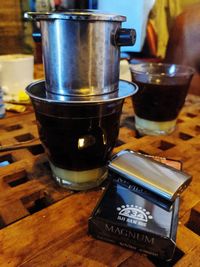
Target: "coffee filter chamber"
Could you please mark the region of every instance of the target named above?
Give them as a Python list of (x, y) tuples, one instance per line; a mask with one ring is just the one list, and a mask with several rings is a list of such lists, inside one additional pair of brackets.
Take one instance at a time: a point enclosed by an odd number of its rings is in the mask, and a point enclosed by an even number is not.
[(110, 14), (103, 14), (95, 10), (83, 10), (81, 11), (73, 10), (65, 12), (31, 12), (25, 13), (25, 17), (40, 22), (43, 59), (45, 74), (46, 90), (50, 93), (61, 95), (97, 95), (109, 93), (118, 90), (120, 50), (120, 46), (127, 46), (135, 44), (135, 31), (132, 29), (121, 29), (121, 23), (127, 19), (123, 16)]

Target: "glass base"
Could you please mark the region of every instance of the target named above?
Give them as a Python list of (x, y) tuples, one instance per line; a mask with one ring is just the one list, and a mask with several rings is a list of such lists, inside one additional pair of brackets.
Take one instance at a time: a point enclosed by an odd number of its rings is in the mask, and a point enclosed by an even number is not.
[(98, 186), (107, 178), (107, 168), (105, 167), (99, 168), (83, 171), (74, 171), (60, 168), (49, 162), (52, 170), (53, 176), (57, 183), (62, 187), (64, 187), (73, 190), (86, 190), (97, 187)]
[(143, 119), (135, 115), (135, 126), (140, 135), (167, 135), (171, 133), (175, 130), (176, 124), (176, 119), (171, 121), (160, 122)]

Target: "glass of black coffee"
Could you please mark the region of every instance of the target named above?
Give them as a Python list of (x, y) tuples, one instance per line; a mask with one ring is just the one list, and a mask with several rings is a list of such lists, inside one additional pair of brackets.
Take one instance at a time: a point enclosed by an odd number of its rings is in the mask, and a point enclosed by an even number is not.
[(63, 185), (79, 190), (83, 187), (87, 189), (96, 185), (100, 184), (107, 174), (107, 169), (106, 165), (108, 160), (115, 145), (117, 139), (119, 128), (121, 110), (123, 100), (101, 104), (97, 103), (91, 105), (81, 104), (67, 104), (63, 105), (56, 103), (52, 104), (47, 107), (37, 108), (35, 112), (38, 123), (38, 127), (40, 138), (44, 146), (49, 159), (50, 165), (56, 180)]
[(186, 66), (172, 64), (158, 63), (142, 63), (138, 64), (134, 64), (130, 65), (132, 79), (139, 87), (138, 92), (132, 96), (132, 100), (135, 114), (135, 126), (140, 135), (164, 135), (172, 133), (175, 130), (177, 118), (184, 104), (186, 96), (188, 92), (190, 82), (194, 72), (193, 68)]
[(59, 101), (48, 98), (44, 87), (44, 83), (38, 82), (28, 87), (28, 92), (31, 97), (35, 112), (40, 139), (44, 147), (49, 160), (50, 165), (54, 179), (62, 186), (75, 190), (86, 190), (98, 186), (107, 176), (107, 163), (111, 156), (112, 151), (116, 143), (119, 131), (121, 113), (124, 99), (114, 98), (108, 101), (90, 101), (86, 102), (82, 101), (76, 101), (77, 97), (72, 97), (70, 101)]

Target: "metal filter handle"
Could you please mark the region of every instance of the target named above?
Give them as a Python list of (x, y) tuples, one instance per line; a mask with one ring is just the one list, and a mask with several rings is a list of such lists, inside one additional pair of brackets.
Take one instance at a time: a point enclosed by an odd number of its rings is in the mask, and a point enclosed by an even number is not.
[(113, 37), (113, 44), (117, 46), (133, 46), (135, 44), (136, 40), (136, 31), (133, 29), (120, 28)]

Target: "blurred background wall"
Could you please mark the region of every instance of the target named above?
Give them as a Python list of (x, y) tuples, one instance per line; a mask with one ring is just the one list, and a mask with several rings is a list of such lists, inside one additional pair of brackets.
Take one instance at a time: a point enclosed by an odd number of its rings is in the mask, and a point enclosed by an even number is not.
[(32, 53), (34, 44), (32, 38), (32, 25), (24, 20), (23, 15), (25, 11), (30, 11), (30, 4), (29, 0), (5, 0), (1, 1), (0, 8), (0, 19), (1, 17), (0, 24), (0, 54), (28, 53)]
[[(182, 11), (185, 7), (195, 3), (200, 3), (200, 0), (122, 0), (45, 0), (1, 0), (0, 9), (0, 54), (23, 53), (34, 53), (37, 62), (37, 57), (40, 57), (41, 51), (41, 47), (33, 42), (32, 35), (32, 31), (36, 29), (35, 25), (29, 21), (25, 21), (23, 17), (24, 12), (29, 11), (40, 11), (63, 10), (71, 8), (81, 9), (82, 8), (99, 8), (111, 13), (116, 13), (127, 16), (127, 22), (130, 22), (132, 27), (137, 30), (137, 38), (136, 44), (139, 42), (140, 36), (138, 29), (137, 29), (138, 25), (133, 23), (140, 21), (139, 26), (144, 18), (141, 16), (146, 16), (148, 20), (148, 12), (144, 12), (145, 8), (151, 1), (154, 5), (149, 17), (156, 35), (155, 42), (156, 51), (154, 53), (157, 57), (164, 58), (169, 37), (172, 26), (173, 26), (174, 20)], [(140, 46), (129, 47), (121, 48), (124, 49), (128, 49), (134, 52), (133, 57), (136, 56), (135, 52), (141, 52), (145, 54), (143, 47), (144, 36), (143, 37)], [(145, 29), (143, 29), (143, 36), (145, 33)]]
[(0, 54), (13, 53), (17, 53), (22, 52), (23, 48), (23, 24), (21, 16), (21, 10), (20, 1), (18, 0), (8, 0), (4, 1), (1, 1), (0, 8), (0, 19), (1, 17), (0, 24)]

